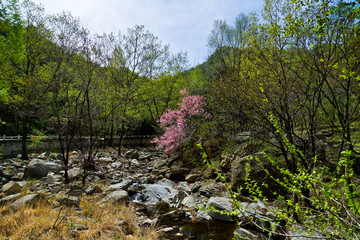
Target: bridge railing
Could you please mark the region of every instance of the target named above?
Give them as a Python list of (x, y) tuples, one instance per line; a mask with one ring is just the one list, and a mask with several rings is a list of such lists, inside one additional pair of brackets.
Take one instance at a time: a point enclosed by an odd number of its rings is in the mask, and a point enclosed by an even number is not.
[[(3, 141), (19, 141), (23, 138), (22, 137), (21, 135), (13, 136), (9, 136), (4, 135), (0, 136), (0, 142)], [(46, 140), (57, 139), (57, 136), (53, 135), (47, 136), (42, 136), (30, 135), (26, 137), (28, 138), (27, 139), (41, 138), (42, 140)], [(156, 137), (156, 135), (125, 135), (124, 138), (132, 138), (145, 139), (152, 138)], [(113, 136), (113, 139), (117, 139), (121, 137), (119, 136)], [(110, 136), (105, 136), (106, 139), (110, 139)], [(89, 137), (82, 137), (85, 138), (91, 138)], [(103, 137), (99, 138), (101, 139), (105, 138)]]

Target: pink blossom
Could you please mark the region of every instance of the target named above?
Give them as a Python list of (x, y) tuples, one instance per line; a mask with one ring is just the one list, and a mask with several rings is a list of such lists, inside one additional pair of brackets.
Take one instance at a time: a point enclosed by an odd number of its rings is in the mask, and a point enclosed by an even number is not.
[(197, 96), (199, 95), (192, 96), (188, 94), (186, 88), (180, 91), (183, 96), (181, 103), (179, 103), (180, 109), (176, 110), (167, 109), (167, 112), (163, 114), (160, 118), (159, 122), (161, 127), (165, 129), (165, 133), (161, 136), (153, 140), (153, 143), (157, 143), (160, 148), (163, 148), (165, 153), (168, 154), (179, 147), (184, 142), (186, 138), (192, 135), (196, 128), (194, 122), (194, 118), (197, 117), (206, 118), (210, 117), (210, 114), (206, 113), (204, 109), (206, 105), (202, 96)]

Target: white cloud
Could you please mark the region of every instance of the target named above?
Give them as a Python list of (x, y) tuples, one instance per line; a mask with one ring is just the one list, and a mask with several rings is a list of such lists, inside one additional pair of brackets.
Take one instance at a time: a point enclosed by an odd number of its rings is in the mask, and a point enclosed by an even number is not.
[(263, 0), (64, 0), (60, 1), (56, 0), (33, 0), (34, 2), (43, 4), (47, 13), (53, 14), (62, 11), (70, 11), (74, 17), (80, 17), (82, 24), (93, 32), (100, 33), (106, 32), (107, 33), (120, 31), (124, 33), (130, 28), (137, 24), (143, 25), (152, 33), (165, 43), (170, 43), (172, 51), (177, 52), (181, 50), (189, 52), (190, 64), (198, 64), (205, 60), (207, 53), (206, 41), (216, 19), (225, 19), (231, 24), (240, 12), (248, 13), (253, 12), (260, 12)]

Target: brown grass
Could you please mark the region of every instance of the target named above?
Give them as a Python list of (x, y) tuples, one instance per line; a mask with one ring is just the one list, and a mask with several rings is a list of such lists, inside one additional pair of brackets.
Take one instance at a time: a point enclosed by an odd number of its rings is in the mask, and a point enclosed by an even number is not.
[(47, 239), (51, 240), (80, 239), (95, 239), (130, 240), (134, 239), (153, 240), (159, 238), (159, 234), (154, 226), (145, 227), (138, 224), (140, 220), (133, 210), (128, 207), (121, 205), (116, 206), (108, 205), (101, 206), (95, 203), (94, 199), (81, 200), (80, 209), (60, 207), (54, 208), (50, 205), (45, 203), (40, 203), (33, 207), (23, 207), (16, 212), (9, 209), (9, 205), (0, 207), (0, 240), (8, 238), (12, 240), (23, 239)]

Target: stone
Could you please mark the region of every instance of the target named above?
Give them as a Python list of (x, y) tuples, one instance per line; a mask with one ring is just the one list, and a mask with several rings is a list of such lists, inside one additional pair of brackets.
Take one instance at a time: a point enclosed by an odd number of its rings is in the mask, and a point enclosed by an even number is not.
[(97, 193), (102, 193), (102, 189), (100, 187), (96, 186), (89, 186), (85, 189), (85, 193), (88, 195), (91, 195)]
[(195, 208), (195, 207), (198, 203), (196, 196), (192, 195), (188, 195), (190, 196), (187, 196), (182, 200), (181, 205), (188, 208)]
[(208, 202), (207, 208), (210, 209), (209, 214), (214, 220), (225, 221), (231, 221), (233, 220), (231, 216), (215, 211), (211, 211), (211, 208), (213, 208), (219, 211), (224, 211), (228, 213), (231, 213), (233, 209), (232, 205), (232, 201), (230, 198), (222, 197), (211, 197)]
[(125, 152), (124, 157), (126, 158), (137, 159), (139, 158), (139, 154), (138, 150), (134, 149), (130, 149), (132, 150), (127, 150), (129, 151)]
[(49, 172), (46, 177), (46, 183), (51, 184), (53, 184), (61, 182), (63, 179), (64, 178), (60, 175), (52, 173), (54, 172)]
[(195, 182), (198, 178), (200, 176), (197, 174), (188, 174), (185, 179), (186, 182), (191, 183)]
[(289, 230), (288, 233), (291, 237), (287, 238), (290, 240), (308, 240), (306, 239), (318, 240), (325, 239), (323, 238), (325, 237), (320, 234), (315, 232), (311, 233), (307, 232), (303, 227), (299, 226), (295, 226), (294, 229)]
[(132, 184), (132, 180), (128, 179), (126, 179), (121, 182), (116, 184), (110, 185), (106, 190), (106, 192), (111, 191), (124, 190), (128, 190), (128, 189), (131, 185)]
[(14, 211), (16, 211), (21, 208), (19, 207), (26, 206), (32, 206), (37, 203), (40, 199), (40, 195), (36, 193), (37, 194), (30, 194), (22, 197), (16, 200), (15, 202), (11, 203), (10, 208)]
[(11, 181), (9, 182), (3, 186), (1, 190), (5, 195), (6, 196), (14, 194), (19, 193), (21, 192), (22, 188), (19, 184), (13, 181)]
[(20, 193), (16, 193), (16, 194), (9, 195), (1, 199), (0, 200), (0, 206), (2, 205), (6, 205), (5, 204), (13, 202), (19, 198), (20, 198)]
[(132, 165), (136, 166), (136, 167), (140, 165), (139, 161), (136, 159), (131, 159), (131, 161), (130, 161)]
[(164, 173), (168, 170), (167, 163), (168, 162), (164, 159), (156, 159), (153, 161), (152, 168), (152, 173), (156, 175), (158, 175)]
[(171, 203), (171, 199), (175, 199), (177, 197), (175, 197), (178, 193), (178, 191), (168, 184), (145, 184), (143, 185), (144, 189), (139, 193), (139, 195), (136, 200), (144, 203), (150, 205), (154, 205), (159, 201), (163, 201)]
[[(263, 169), (255, 158), (255, 157), (259, 158), (264, 168), (267, 169), (270, 174), (276, 178), (280, 177), (279, 176), (274, 167), (272, 167), (270, 162), (265, 158), (261, 152), (251, 155), (245, 157), (241, 157), (237, 156), (232, 162), (231, 167), (231, 176), (230, 187), (235, 190), (241, 186), (243, 190), (246, 194), (247, 189), (246, 188), (246, 177), (257, 182), (264, 195), (272, 195), (271, 189), (276, 189), (278, 193), (282, 191), (282, 188), (275, 181), (271, 179), (268, 175)], [(268, 187), (262, 187), (262, 183), (266, 183)]]
[(69, 170), (68, 171), (68, 175), (70, 180), (74, 179), (79, 178), (82, 176), (83, 172), (83, 170), (79, 168), (73, 168)]
[(108, 202), (114, 204), (118, 204), (125, 203), (128, 199), (128, 192), (123, 190), (118, 190), (113, 192), (112, 192), (103, 200), (106, 202)]
[(111, 169), (115, 170), (121, 168), (122, 167), (122, 163), (120, 162), (114, 162), (110, 165)]
[(50, 162), (39, 159), (34, 159), (29, 162), (30, 163), (26, 166), (24, 174), (24, 178), (34, 178), (38, 179), (41, 178), (46, 177), (49, 172), (59, 173), (62, 169), (61, 165), (53, 162)]
[(239, 227), (234, 231), (234, 240), (248, 239), (249, 240), (256, 240), (261, 239), (261, 238), (249, 231), (243, 228)]
[(111, 157), (103, 157), (99, 158), (99, 161), (106, 164), (108, 163), (112, 163), (113, 161)]
[(170, 174), (171, 172), (170, 179), (183, 180), (184, 180), (186, 175), (192, 170), (188, 168), (175, 165), (170, 168)]
[(225, 187), (222, 183), (211, 182), (211, 183), (206, 184), (201, 186), (199, 190), (201, 195), (203, 195), (207, 197), (218, 196), (223, 194), (227, 191)]
[(154, 156), (150, 153), (141, 153), (138, 159), (141, 160), (149, 160)]
[(159, 218), (160, 224), (165, 225), (171, 226), (172, 225), (183, 224), (190, 221), (191, 219), (187, 213), (185, 209), (176, 209), (172, 211), (162, 215)]
[(213, 177), (214, 173), (214, 170), (212, 168), (208, 167), (203, 173), (204, 178), (208, 179)]
[(157, 202), (155, 206), (154, 211), (157, 214), (164, 214), (170, 211), (171, 207), (169, 203), (161, 200)]
[(193, 193), (196, 193), (201, 187), (201, 186), (200, 182), (195, 182), (191, 189), (192, 194)]
[(204, 211), (199, 211), (196, 215), (196, 222), (208, 222), (212, 220), (212, 218), (209, 213), (210, 212)]

